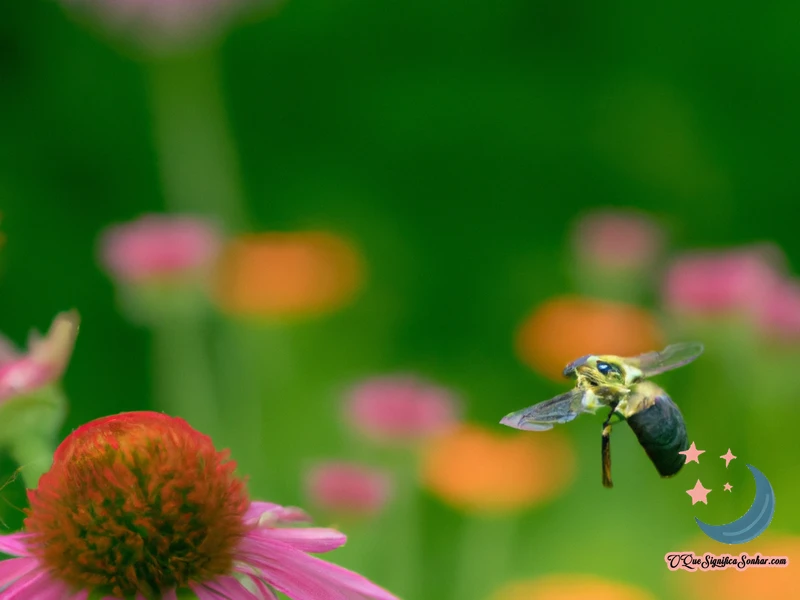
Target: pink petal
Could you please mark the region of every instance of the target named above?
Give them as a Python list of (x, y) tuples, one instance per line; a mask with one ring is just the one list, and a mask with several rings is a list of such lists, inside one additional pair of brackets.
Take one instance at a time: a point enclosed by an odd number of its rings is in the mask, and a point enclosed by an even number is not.
[(248, 590), (236, 578), (228, 576), (229, 577), (220, 577), (211, 582), (205, 583), (206, 587), (218, 593), (227, 600), (260, 600), (257, 596)]
[[(35, 598), (40, 598), (44, 593), (50, 598), (54, 589), (57, 591), (63, 591), (63, 585), (53, 579), (47, 571), (37, 569), (28, 572), (12, 583), (2, 596), (3, 600), (29, 600)], [(62, 586), (62, 590), (58, 589)]]
[(0, 535), (0, 552), (16, 556), (25, 557), (30, 556), (30, 553), (27, 547), (27, 541), (31, 538), (30, 534), (20, 532), (20, 533), (5, 535)]
[(251, 577), (252, 581), (257, 587), (259, 591), (262, 595), (263, 600), (277, 600), (276, 596), (262, 580), (256, 577)]
[(17, 558), (0, 561), (0, 587), (16, 580), (22, 576), (39, 568), (39, 561), (34, 558)]
[(254, 534), (268, 537), (286, 543), (303, 552), (322, 553), (330, 551), (340, 547), (345, 544), (347, 536), (336, 530), (327, 528), (271, 528), (258, 530)]
[(257, 544), (247, 543), (253, 540), (249, 540), (242, 544), (243, 555), (239, 557), (263, 571), (263, 577), (271, 586), (291, 598), (322, 600), (349, 600), (346, 596), (334, 587), (327, 586), (316, 577), (302, 569), (298, 569), (284, 560), (286, 551), (304, 555), (290, 546), (274, 540), (267, 540)]
[(245, 588), (239, 581), (232, 577), (220, 577), (213, 581), (202, 584), (195, 584), (190, 586), (192, 590), (200, 600), (260, 600), (260, 598)]
[(202, 585), (196, 584), (190, 586), (192, 592), (197, 596), (198, 600), (226, 600), (225, 596), (217, 593), (209, 589)]
[(400, 600), (394, 595), (355, 572), (312, 556), (301, 554), (300, 562), (304, 562), (317, 565), (320, 570), (324, 568), (326, 576), (330, 585), (333, 585), (367, 598), (378, 600)]
[(162, 594), (162, 600), (177, 600), (177, 593), (175, 589), (171, 589), (173, 590), (168, 590)]
[(252, 584), (255, 585), (261, 595), (261, 600), (277, 600), (277, 598), (270, 588), (262, 579), (262, 575), (261, 571), (248, 564), (237, 562), (234, 567), (236, 573), (247, 576)]
[(68, 597), (71, 600), (78, 600), (82, 597), (70, 594), (70, 587), (67, 583), (50, 578), (40, 580), (40, 586), (28, 588), (25, 598), (36, 598), (36, 600), (63, 600)]
[(264, 571), (264, 577), (272, 586), (291, 597), (310, 598), (317, 600), (338, 600), (342, 598), (350, 600), (357, 594), (376, 600), (398, 600), (398, 598), (358, 574), (304, 553), (282, 542), (258, 536), (250, 536), (240, 545), (244, 554), (242, 558)]
[(56, 315), (46, 338), (33, 342), (26, 355), (11, 361), (0, 361), (0, 399), (13, 397), (42, 386), (60, 377), (66, 368), (73, 350), (78, 330), (80, 319), (76, 310)]
[(257, 520), (263, 513), (273, 512), (282, 508), (280, 505), (267, 502), (257, 501), (252, 501), (249, 506), (244, 516), (244, 520), (247, 522)]
[(285, 507), (275, 504), (266, 502), (254, 501), (250, 505), (244, 517), (245, 522), (250, 523), (258, 522), (262, 526), (268, 526), (284, 522), (311, 522), (310, 516), (304, 510), (294, 507)]
[(279, 512), (279, 521), (283, 523), (292, 523), (311, 522), (312, 518), (303, 510), (297, 507), (283, 507)]
[(12, 398), (37, 388), (53, 380), (53, 369), (49, 366), (40, 364), (29, 357), (25, 357), (18, 360), (4, 364), (0, 369), (0, 399)]

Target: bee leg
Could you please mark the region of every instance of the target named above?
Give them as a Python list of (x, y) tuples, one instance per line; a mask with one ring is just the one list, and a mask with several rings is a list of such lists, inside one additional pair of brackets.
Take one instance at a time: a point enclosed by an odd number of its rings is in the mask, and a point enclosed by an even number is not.
[(609, 426), (604, 426), (602, 434), (602, 482), (604, 487), (609, 488), (613, 488), (613, 483), (611, 477), (610, 437), (611, 427)]
[(603, 486), (607, 488), (613, 488), (613, 483), (611, 473), (610, 435), (611, 433), (611, 420), (615, 413), (618, 401), (610, 403), (610, 412), (603, 424), (602, 435), (602, 478)]

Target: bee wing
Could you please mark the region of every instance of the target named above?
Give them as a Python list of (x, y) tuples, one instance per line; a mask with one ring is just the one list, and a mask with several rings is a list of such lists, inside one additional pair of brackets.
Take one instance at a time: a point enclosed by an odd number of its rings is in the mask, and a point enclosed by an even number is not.
[(531, 431), (543, 431), (551, 429), (554, 424), (562, 424), (573, 420), (582, 413), (586, 412), (582, 404), (584, 392), (576, 388), (568, 392), (524, 409), (511, 413), (502, 419), (500, 423), (516, 429)]
[(625, 362), (641, 370), (644, 376), (648, 377), (681, 367), (693, 361), (703, 353), (704, 347), (702, 343), (696, 342), (689, 342), (670, 345), (660, 352), (651, 352), (631, 358), (626, 358)]

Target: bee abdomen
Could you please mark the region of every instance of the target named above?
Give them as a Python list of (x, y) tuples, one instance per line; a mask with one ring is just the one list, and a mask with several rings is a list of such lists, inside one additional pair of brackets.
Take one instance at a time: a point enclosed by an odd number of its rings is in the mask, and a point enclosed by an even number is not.
[(678, 453), (689, 448), (688, 438), (683, 417), (679, 409), (669, 396), (663, 392), (655, 397), (651, 405), (641, 411), (629, 416), (627, 420), (638, 440), (662, 477), (668, 477), (676, 474), (685, 463), (685, 457)]

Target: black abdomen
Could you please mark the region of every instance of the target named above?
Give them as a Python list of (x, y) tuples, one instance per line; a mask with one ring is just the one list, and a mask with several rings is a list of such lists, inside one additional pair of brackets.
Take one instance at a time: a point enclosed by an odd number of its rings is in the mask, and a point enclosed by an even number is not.
[(679, 409), (669, 396), (662, 392), (660, 395), (656, 396), (653, 404), (639, 413), (629, 416), (627, 421), (650, 459), (662, 477), (668, 477), (676, 474), (685, 463), (685, 456), (678, 453), (687, 450), (689, 446), (684, 420)]

